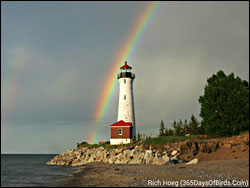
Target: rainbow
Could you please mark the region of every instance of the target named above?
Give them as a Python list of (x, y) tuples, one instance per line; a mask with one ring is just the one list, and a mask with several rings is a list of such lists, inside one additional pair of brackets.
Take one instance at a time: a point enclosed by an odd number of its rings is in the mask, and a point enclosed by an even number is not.
[(100, 95), (97, 101), (94, 109), (93, 118), (96, 123), (90, 136), (87, 140), (90, 143), (96, 143), (98, 136), (98, 132), (97, 127), (99, 123), (104, 117), (108, 110), (108, 106), (114, 94), (118, 87), (118, 83), (116, 79), (116, 75), (120, 67), (126, 59), (131, 65), (130, 60), (140, 40), (141, 39), (146, 28), (153, 16), (156, 10), (160, 3), (161, 2), (154, 1), (147, 4), (145, 9), (137, 20), (134, 24), (133, 28), (124, 42), (121, 48), (115, 57), (109, 72), (108, 73), (102, 88), (101, 89)]
[[(11, 112), (13, 109), (13, 107), (17, 101), (16, 100), (16, 93), (18, 92), (19, 88), (19, 79), (21, 75), (21, 73), (25, 70), (28, 65), (29, 59), (29, 57), (25, 48), (14, 48), (12, 52), (12, 56), (8, 65), (2, 65), (9, 68), (10, 72), (7, 78), (8, 79), (3, 80), (3, 82), (1, 88), (1, 96), (2, 106), (4, 109), (2, 112), (1, 117), (3, 118), (7, 118), (10, 116)], [(4, 66), (3, 70), (6, 69)]]

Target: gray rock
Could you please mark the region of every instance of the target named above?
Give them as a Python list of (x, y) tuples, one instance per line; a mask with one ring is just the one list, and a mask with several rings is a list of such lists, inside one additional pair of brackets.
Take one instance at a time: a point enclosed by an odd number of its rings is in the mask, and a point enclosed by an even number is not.
[(120, 159), (117, 160), (113, 163), (118, 164), (128, 164), (129, 160), (130, 159), (125, 159), (119, 160)]
[(153, 164), (159, 165), (163, 165), (167, 164), (168, 161), (163, 159), (164, 158), (154, 158), (154, 162), (153, 160), (154, 163)]
[(91, 156), (88, 160), (89, 164), (91, 162), (95, 162), (94, 158)]
[(198, 159), (196, 158), (192, 160), (187, 163), (184, 164), (188, 165), (193, 164), (197, 164), (198, 163)]
[(176, 155), (178, 152), (177, 150), (173, 150), (171, 153), (172, 156)]
[(178, 160), (178, 157), (176, 155), (172, 157), (171, 156), (170, 160)]
[(139, 150), (135, 147), (136, 148), (130, 151), (130, 156), (132, 156), (139, 153)]
[(154, 162), (153, 151), (151, 150), (146, 150), (144, 157), (145, 163), (148, 164), (153, 164)]
[(163, 159), (167, 162), (171, 159), (166, 155), (165, 155), (161, 157), (163, 158), (161, 159)]
[(111, 156), (108, 162), (109, 163), (114, 164), (117, 159), (117, 157), (115, 156)]
[(125, 157), (131, 156), (130, 155), (131, 151), (129, 150), (124, 150), (123, 153)]
[(131, 160), (127, 163), (130, 164), (143, 164), (143, 159), (139, 158), (135, 158)]

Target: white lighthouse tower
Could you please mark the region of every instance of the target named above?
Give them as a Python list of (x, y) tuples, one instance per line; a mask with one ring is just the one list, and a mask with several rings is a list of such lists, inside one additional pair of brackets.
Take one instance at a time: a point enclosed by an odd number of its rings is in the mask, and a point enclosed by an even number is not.
[(125, 60), (125, 64), (121, 67), (120, 68), (120, 73), (118, 73), (117, 78), (119, 81), (119, 87), (120, 85), (119, 94), (118, 116), (117, 122), (116, 123), (111, 125), (111, 135), (110, 144), (112, 145), (121, 144), (125, 144), (129, 143), (136, 138), (135, 117), (134, 108), (133, 87), (133, 81), (136, 75), (131, 72), (132, 67), (129, 66)]

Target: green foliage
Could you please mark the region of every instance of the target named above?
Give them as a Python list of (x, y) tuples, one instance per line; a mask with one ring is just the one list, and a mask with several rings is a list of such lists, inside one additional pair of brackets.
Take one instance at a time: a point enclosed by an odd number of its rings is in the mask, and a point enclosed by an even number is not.
[(174, 133), (173, 129), (168, 129), (168, 135), (165, 136), (173, 136), (174, 134)]
[(80, 143), (77, 143), (77, 148), (78, 148), (84, 145), (88, 145), (88, 143), (84, 141)]
[(81, 142), (83, 143), (78, 144), (80, 143), (77, 144), (77, 148), (86, 147), (90, 149), (102, 147), (107, 148), (116, 148), (119, 146), (117, 145), (111, 145), (107, 142), (104, 144), (89, 144), (86, 142)]
[(164, 131), (164, 136), (168, 136), (169, 132), (167, 126)]
[(165, 132), (165, 126), (163, 120), (161, 120), (159, 134), (159, 136), (164, 136)]
[(138, 131), (137, 138), (136, 140), (139, 141), (141, 140), (141, 135)]
[(146, 144), (165, 144), (169, 142), (179, 142), (184, 141), (189, 139), (192, 140), (199, 140), (199, 137), (197, 136), (191, 135), (193, 136), (162, 136), (156, 137), (149, 139), (148, 139), (143, 143)]
[(249, 84), (246, 80), (242, 80), (238, 77), (235, 78), (233, 73), (226, 76), (223, 71), (219, 71), (211, 77), (207, 79), (207, 83), (204, 89), (204, 95), (199, 97), (199, 103), (201, 104), (201, 108), (200, 115), (203, 119), (201, 123), (201, 126), (205, 133), (209, 135), (228, 136), (239, 134), (241, 132), (249, 129)]
[(173, 134), (176, 135), (177, 135), (176, 132), (177, 128), (177, 124), (175, 119), (172, 126), (173, 130)]
[(109, 145), (110, 145), (110, 141), (106, 141), (106, 144)]
[(177, 122), (177, 123), (175, 131), (175, 135), (180, 136), (184, 136), (183, 133), (183, 124), (181, 118), (179, 122)]
[(189, 127), (188, 125), (189, 132), (187, 133), (194, 135), (201, 134), (201, 129), (199, 125), (200, 125), (200, 124), (194, 116), (192, 113), (191, 120), (189, 123)]
[[(169, 136), (174, 135), (173, 130), (172, 129), (168, 129), (167, 126), (165, 129), (165, 125), (163, 121), (164, 120), (161, 120), (159, 132), (159, 136)], [(152, 136), (149, 136), (149, 138), (152, 138)]]
[(183, 126), (183, 135), (189, 134), (189, 126), (187, 121), (185, 118)]
[(194, 116), (193, 114), (191, 117), (191, 121), (188, 123), (186, 119), (184, 120), (184, 124), (180, 118), (180, 121), (178, 122), (177, 123), (175, 119), (173, 123), (172, 125), (173, 129), (173, 134), (169, 134), (169, 135), (182, 136), (186, 136), (184, 135), (189, 134), (194, 135), (203, 134), (203, 132), (200, 126), (200, 124)]
[(249, 130), (243, 130), (242, 132), (241, 130), (239, 134), (242, 134), (249, 133)]

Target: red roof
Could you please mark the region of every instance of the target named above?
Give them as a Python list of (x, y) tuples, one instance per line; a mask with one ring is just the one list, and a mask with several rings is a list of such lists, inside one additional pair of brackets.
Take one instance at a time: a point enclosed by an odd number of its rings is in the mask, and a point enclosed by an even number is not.
[(126, 69), (124, 68), (131, 69), (133, 68), (131, 67), (128, 65), (127, 66), (127, 61), (125, 61), (125, 64), (121, 67), (119, 68), (122, 69)]
[(119, 126), (117, 127), (122, 126), (132, 126), (132, 122), (125, 122), (122, 120), (121, 120), (109, 126), (114, 127), (116, 127)]

